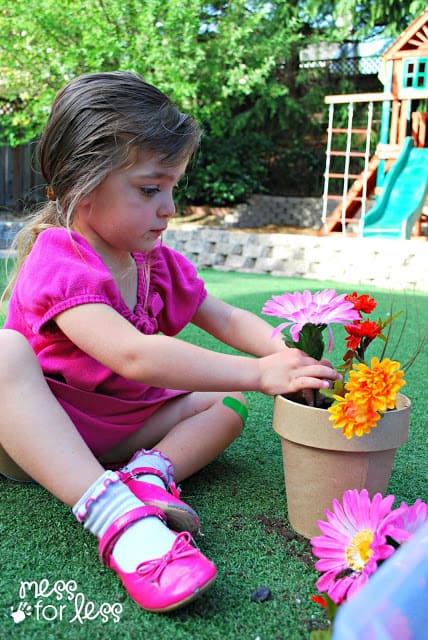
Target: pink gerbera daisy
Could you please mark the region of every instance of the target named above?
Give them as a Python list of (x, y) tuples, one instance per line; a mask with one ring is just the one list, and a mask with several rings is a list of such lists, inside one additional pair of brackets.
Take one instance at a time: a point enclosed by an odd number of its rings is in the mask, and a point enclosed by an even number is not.
[(329, 350), (331, 350), (332, 342), (332, 335), (330, 326), (332, 323), (347, 324), (360, 318), (359, 312), (355, 309), (352, 301), (346, 300), (346, 294), (337, 295), (335, 290), (326, 289), (313, 294), (308, 290), (274, 296), (266, 302), (262, 310), (263, 314), (288, 319), (273, 330), (272, 338), (285, 328), (290, 327), (290, 334), (293, 341), (298, 342), (300, 333), (306, 323), (318, 326), (329, 326)]
[(428, 504), (419, 499), (417, 499), (413, 505), (409, 506), (404, 502), (401, 503), (400, 508), (391, 513), (391, 514), (388, 518), (388, 523), (392, 526), (394, 526), (394, 531), (388, 534), (398, 543), (401, 543), (411, 538), (414, 533), (428, 520)]
[(314, 555), (319, 558), (315, 565), (316, 569), (323, 573), (317, 582), (318, 591), (326, 593), (335, 603), (339, 603), (359, 590), (376, 570), (379, 562), (394, 554), (394, 547), (388, 544), (386, 538), (395, 528), (393, 523), (387, 524), (395, 496), (391, 495), (384, 498), (379, 492), (371, 500), (366, 489), (359, 491), (355, 489), (346, 491), (343, 496), (343, 507), (338, 500), (333, 500), (333, 511), (326, 510), (327, 521), (318, 521), (318, 526), (323, 535), (311, 539)]

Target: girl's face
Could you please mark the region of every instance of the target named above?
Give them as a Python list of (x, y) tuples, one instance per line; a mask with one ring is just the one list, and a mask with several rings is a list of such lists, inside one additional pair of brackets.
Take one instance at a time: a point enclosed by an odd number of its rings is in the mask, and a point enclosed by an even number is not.
[(186, 169), (187, 161), (173, 166), (167, 166), (161, 163), (158, 157), (140, 154), (132, 166), (114, 171), (79, 204), (71, 227), (85, 237), (95, 250), (104, 255), (108, 254), (118, 256), (125, 253), (138, 252), (150, 252), (167, 226), (170, 219), (175, 214), (175, 206), (173, 200), (173, 191)]

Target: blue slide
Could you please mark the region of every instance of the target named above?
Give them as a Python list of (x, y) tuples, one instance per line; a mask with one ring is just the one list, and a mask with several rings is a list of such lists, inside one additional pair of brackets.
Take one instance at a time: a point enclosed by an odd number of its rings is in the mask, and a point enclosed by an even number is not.
[(361, 221), (361, 233), (363, 237), (376, 237), (396, 239), (410, 239), (413, 227), (419, 218), (428, 193), (428, 148), (414, 148), (412, 137), (406, 137), (400, 155), (386, 175), (382, 192), (373, 208), (369, 211)]

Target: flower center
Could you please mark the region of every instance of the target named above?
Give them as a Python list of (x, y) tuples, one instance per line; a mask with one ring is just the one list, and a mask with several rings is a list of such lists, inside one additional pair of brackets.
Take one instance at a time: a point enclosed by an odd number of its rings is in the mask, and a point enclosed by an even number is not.
[(345, 557), (349, 567), (355, 571), (361, 571), (366, 565), (373, 553), (373, 550), (369, 547), (374, 537), (373, 531), (367, 529), (363, 529), (358, 531), (345, 549)]

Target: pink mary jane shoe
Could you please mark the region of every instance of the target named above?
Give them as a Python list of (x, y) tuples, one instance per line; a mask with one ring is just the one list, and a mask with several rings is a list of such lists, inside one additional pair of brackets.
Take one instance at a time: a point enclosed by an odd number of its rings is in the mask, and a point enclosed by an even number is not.
[[(131, 472), (121, 470), (118, 472), (122, 482), (126, 484), (135, 496), (147, 505), (157, 507), (163, 511), (167, 517), (167, 523), (169, 527), (175, 531), (187, 531), (192, 535), (196, 535), (200, 529), (200, 522), (197, 513), (187, 504), (180, 499), (180, 490), (176, 487), (175, 483), (168, 484), (168, 480), (162, 472), (154, 468), (142, 467), (135, 469)], [(139, 476), (144, 474), (151, 474), (161, 478), (165, 485), (170, 489), (171, 493), (165, 489), (144, 481), (135, 479)]]
[(197, 549), (190, 544), (192, 539), (188, 532), (183, 532), (178, 534), (170, 550), (161, 557), (140, 563), (133, 572), (128, 573), (121, 570), (112, 556), (112, 551), (116, 542), (124, 530), (135, 522), (145, 517), (155, 516), (165, 522), (165, 516), (162, 511), (154, 507), (142, 507), (131, 510), (116, 520), (107, 530), (100, 540), (99, 547), (100, 556), (104, 564), (114, 570), (118, 575), (131, 598), (145, 610), (162, 613), (176, 609), (187, 604), (198, 596), (214, 582), (217, 572), (215, 565), (210, 561)]

